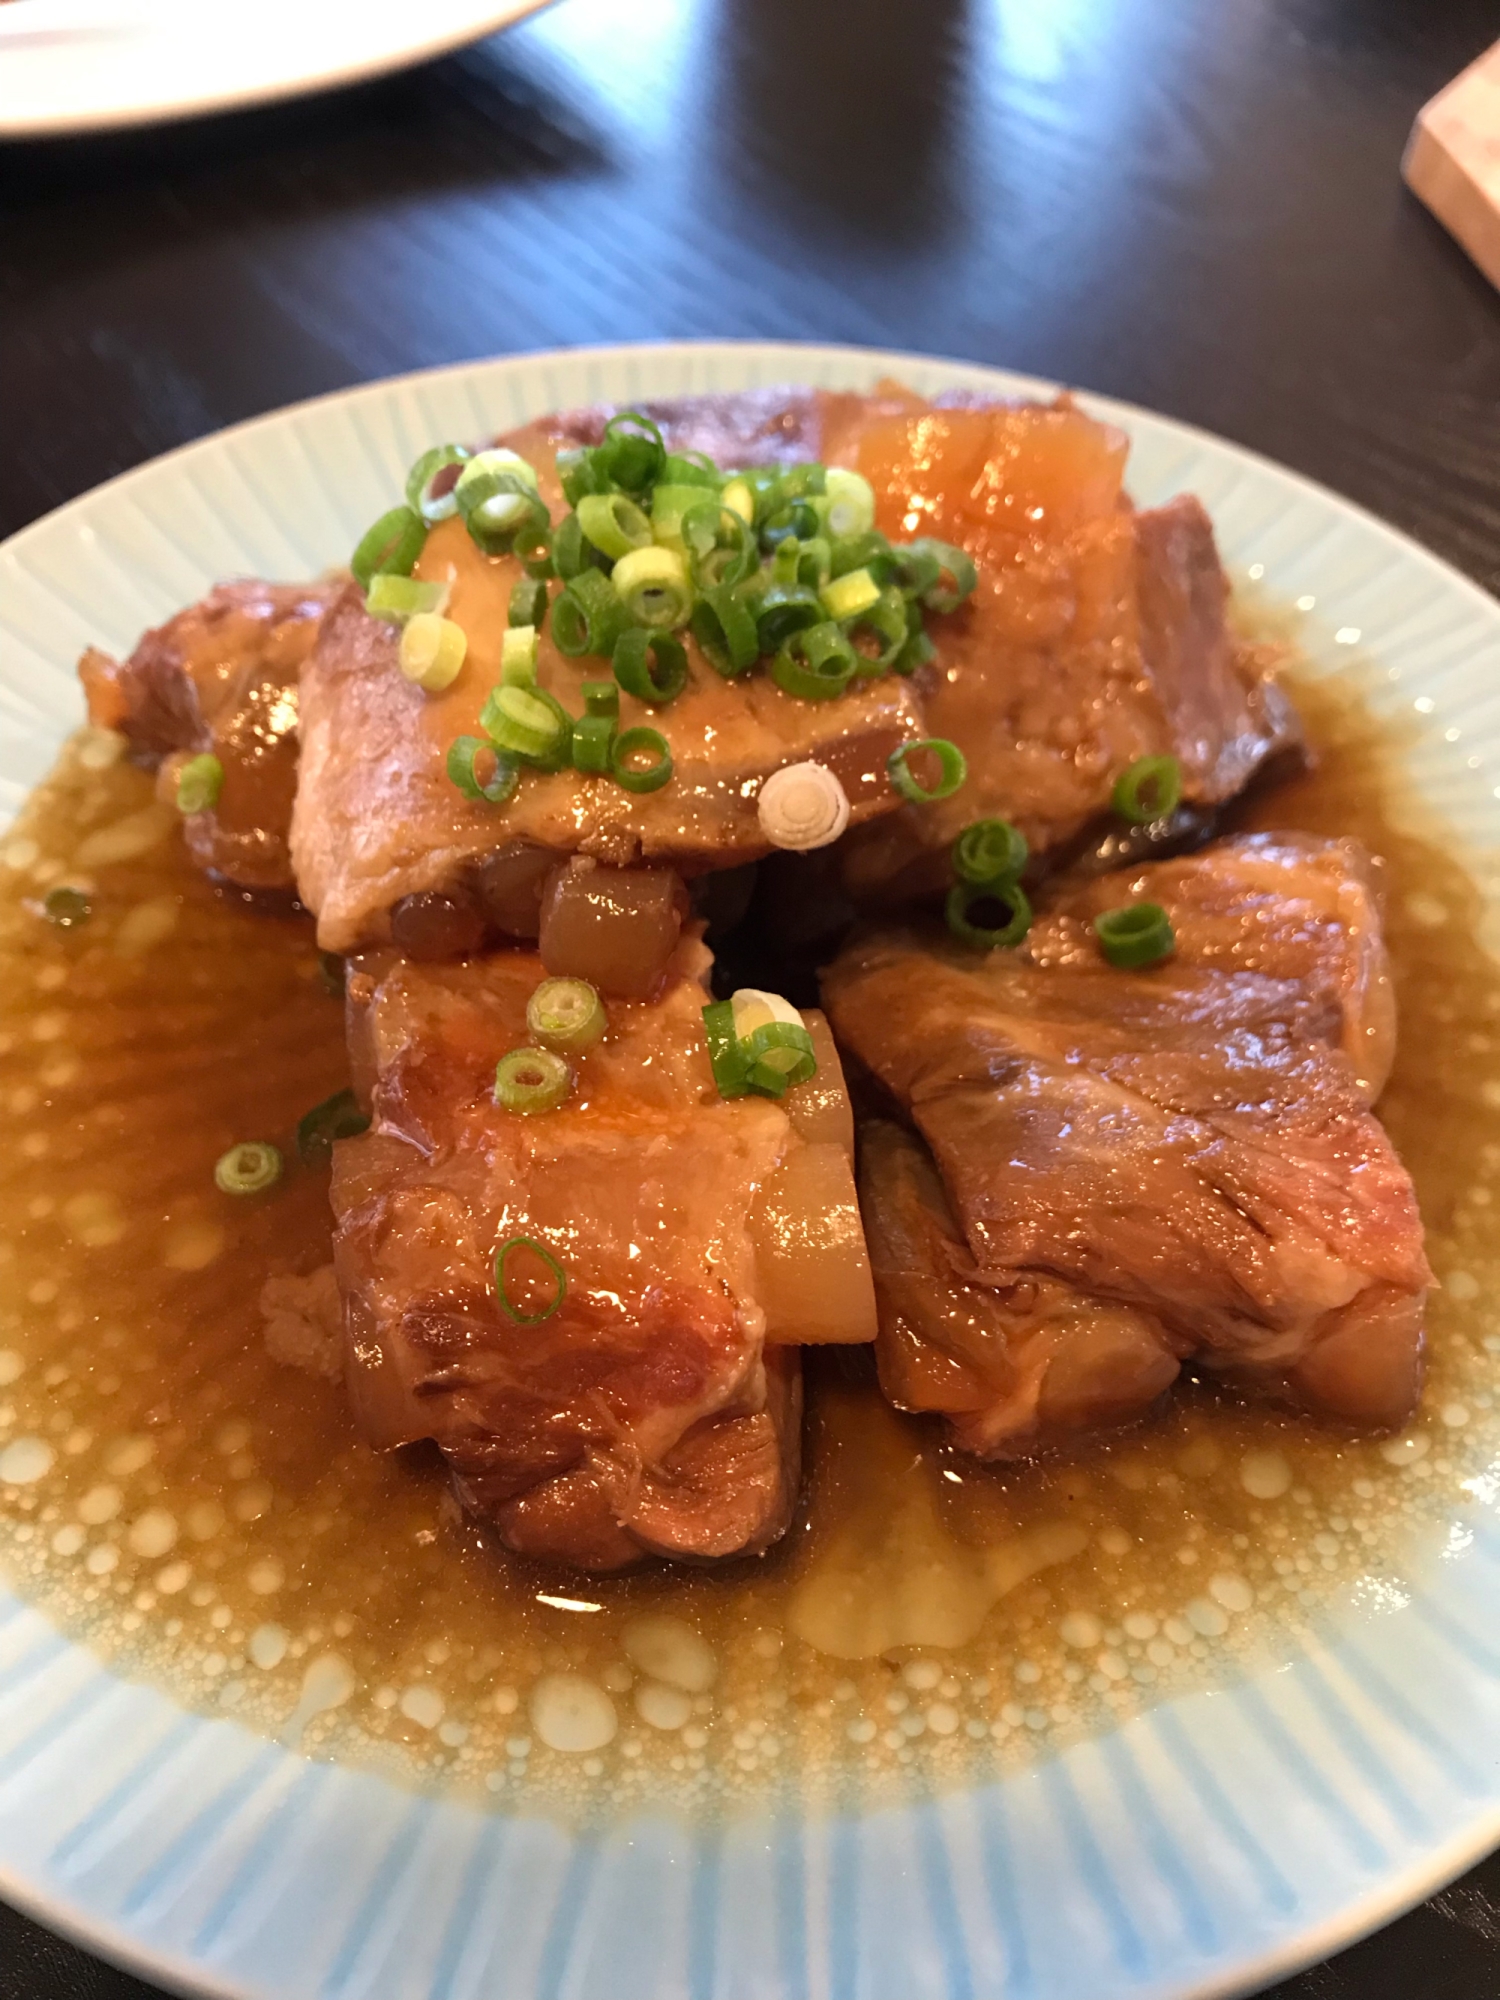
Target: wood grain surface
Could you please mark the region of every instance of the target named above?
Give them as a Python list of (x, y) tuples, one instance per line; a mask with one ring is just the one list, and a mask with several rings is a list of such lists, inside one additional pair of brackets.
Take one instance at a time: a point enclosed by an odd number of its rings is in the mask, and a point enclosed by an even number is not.
[[(1417, 108), (1500, 33), (1498, 0), (565, 0), (551, 11), (467, 54), (356, 92), (150, 133), (0, 150), (0, 534), (166, 448), (292, 400), (410, 367), (556, 344), (692, 336), (815, 338), (918, 349), (1034, 371), (1150, 405), (1287, 461), (1405, 528), (1491, 589), (1500, 589), (1500, 297), (1399, 182), (1399, 158)], [(1500, 1993), (1500, 1858), (1386, 1932), (1276, 1990), (1278, 2000), (1496, 2000)], [(121, 2000), (150, 1992), (0, 1907), (0, 2000)]]

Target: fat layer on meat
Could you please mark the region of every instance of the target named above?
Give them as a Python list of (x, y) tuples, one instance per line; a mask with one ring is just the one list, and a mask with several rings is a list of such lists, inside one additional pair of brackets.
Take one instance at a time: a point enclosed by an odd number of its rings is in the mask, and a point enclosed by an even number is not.
[(216, 807), (185, 818), (185, 839), (197, 864), (225, 880), (250, 889), (288, 891), (294, 884), (288, 841), (297, 775), (299, 680), (336, 586), (240, 582), (218, 585), (208, 596), (147, 633), (124, 662), (90, 648), (79, 666), (92, 723), (124, 733), (135, 761), (160, 772), (163, 790), (174, 796), (176, 772), (186, 758), (209, 751), (219, 758), (225, 775)]
[[(495, 1061), (527, 1038), (524, 1009), (543, 972), (535, 955), (517, 951), (447, 966), (417, 965), (380, 951), (350, 965), (351, 1050), (357, 1083), (371, 1093), (372, 1129), (335, 1149), (336, 1268), (345, 1303), (347, 1381), (362, 1434), (378, 1448), (432, 1438), (447, 1456), (461, 1500), (518, 1551), (593, 1570), (616, 1569), (649, 1555), (707, 1560), (764, 1550), (786, 1529), (798, 1482), (800, 1381), (796, 1348), (769, 1343), (767, 1304), (776, 1294), (756, 1213), (767, 1188), (799, 1159), (825, 1170), (848, 1111), (831, 1052), (822, 1094), (809, 1093), (806, 1137), (786, 1107), (758, 1097), (725, 1101), (714, 1084), (701, 1025), (707, 953), (690, 939), (664, 992), (651, 1002), (611, 1002), (609, 1036), (578, 1061), (575, 1093), (560, 1110), (528, 1117), (495, 1106)], [(532, 1252), (518, 1249), (507, 1267), (512, 1319), (496, 1297), (495, 1253), (515, 1236), (547, 1249), (567, 1275), (558, 1310), (535, 1321), (556, 1294), (556, 1282)], [(855, 1191), (845, 1151), (842, 1198), (853, 1215)]]
[(957, 613), (928, 621), (938, 655), (916, 678), (928, 734), (956, 742), (968, 761), (968, 782), (949, 800), (903, 810), (851, 836), (845, 847), (844, 879), (855, 899), (869, 904), (938, 891), (949, 883), (948, 848), (966, 824), (995, 815), (1019, 826), (1037, 857), (1056, 856), (1106, 825), (1115, 781), (1138, 758), (1170, 753), (1181, 763), (1184, 803), (1176, 819), (1152, 831), (1170, 839), (1204, 827), (1269, 758), (1292, 751), (1300, 739), (1296, 717), (1271, 675), (1273, 653), (1235, 637), (1227, 619), (1229, 589), (1206, 512), (1191, 496), (1136, 512), (1124, 494), (1127, 438), (1063, 398), (1057, 404), (929, 406), (873, 413), (844, 432), (846, 455), (875, 485), (878, 524), (895, 539), (933, 535), (967, 551), (978, 568), (977, 590)]
[[(879, 1363), (886, 1391), (902, 1407), (946, 1412), (958, 1443), (984, 1456), (1004, 1457), (1143, 1412), (1189, 1359), (1235, 1383), (1360, 1429), (1390, 1428), (1407, 1418), (1420, 1392), (1427, 1265), (1413, 1187), (1372, 1109), (1393, 1059), (1394, 1012), (1370, 861), (1353, 842), (1264, 833), (1071, 889), (1038, 919), (1021, 949), (982, 956), (927, 932), (889, 931), (853, 944), (823, 978), (834, 1030), (916, 1129), (884, 1125), (865, 1134), (860, 1190), (880, 1308)], [(1098, 913), (1141, 898), (1164, 905), (1176, 930), (1176, 956), (1152, 969), (1124, 972), (1104, 962), (1092, 924)]]

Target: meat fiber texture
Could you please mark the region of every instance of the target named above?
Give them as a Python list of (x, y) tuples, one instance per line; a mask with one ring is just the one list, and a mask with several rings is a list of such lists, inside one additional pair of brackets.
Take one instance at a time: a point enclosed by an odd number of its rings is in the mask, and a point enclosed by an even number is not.
[(1060, 860), (1104, 821), (1120, 773), (1140, 758), (1169, 753), (1181, 763), (1184, 803), (1179, 815), (1153, 832), (1168, 838), (1204, 828), (1270, 758), (1294, 751), (1301, 737), (1292, 707), (1273, 679), (1274, 651), (1237, 639), (1227, 621), (1229, 590), (1208, 517), (1198, 500), (1183, 496), (1156, 510), (1134, 511), (1122, 487), (1129, 441), (1064, 398), (1052, 405), (908, 406), (845, 428), (850, 458), (876, 488), (878, 525), (895, 540), (931, 534), (965, 549), (978, 567), (978, 588), (959, 612), (930, 622), (938, 657), (915, 678), (928, 734), (955, 742), (968, 760), (968, 782), (947, 801), (910, 807), (851, 836), (844, 848), (844, 882), (856, 901), (875, 906), (940, 890), (949, 882), (948, 848), (966, 824), (996, 815), (1019, 826), (1037, 858)]
[[(825, 1000), (842, 1045), (874, 1074), (909, 1125), (877, 1124), (864, 1134), (860, 1191), (880, 1307), (879, 1366), (885, 1391), (898, 1406), (946, 1413), (957, 1443), (983, 1457), (1009, 1457), (1144, 1413), (1190, 1360), (1238, 1385), (1363, 1431), (1397, 1426), (1420, 1393), (1427, 1266), (1413, 1186), (1372, 1110), (1393, 1058), (1394, 1013), (1371, 864), (1354, 842), (1263, 833), (1062, 893), (1018, 949), (982, 955), (918, 931), (884, 932), (855, 943), (824, 977)], [(1103, 961), (1091, 921), (1100, 911), (1142, 898), (1164, 905), (1176, 930), (1176, 956), (1154, 968), (1121, 972)]]
[[(897, 807), (886, 765), (896, 747), (923, 734), (920, 710), (907, 682), (894, 676), (859, 679), (837, 699), (809, 701), (782, 692), (761, 665), (733, 681), (719, 675), (685, 634), (690, 679), (685, 691), (665, 710), (621, 696), (620, 727), (655, 727), (671, 743), (675, 777), (655, 793), (632, 793), (608, 777), (528, 772), (505, 807), (465, 799), (446, 775), (445, 756), (456, 736), (479, 733), (478, 716), (498, 676), (510, 594), (523, 571), (512, 556), (485, 557), (456, 518), (432, 531), (415, 574), (451, 586), (449, 613), (469, 637), (466, 664), (449, 691), (431, 697), (405, 680), (397, 668), (398, 631), (368, 615), (352, 587), (330, 617), (304, 685), (302, 768), (291, 841), (302, 900), (317, 913), (322, 947), (341, 952), (387, 939), (391, 907), (410, 893), (460, 889), (469, 869), (509, 842), (523, 840), (564, 855), (580, 851), (613, 866), (663, 860), (691, 873), (753, 861), (770, 851), (756, 812), (760, 785), (775, 769), (812, 758), (836, 773), (850, 799), (854, 824)], [(836, 419), (846, 426), (861, 399), (784, 391), (651, 405), (673, 450), (705, 450), (726, 466), (820, 456)], [(567, 506), (554, 468), (558, 449), (599, 436), (607, 411), (547, 419), (505, 439), (537, 468), (541, 495), (557, 519)], [(607, 662), (562, 656), (547, 622), (541, 633), (537, 679), (575, 715), (582, 711), (581, 683), (609, 675)]]
[[(648, 1003), (611, 1002), (609, 1038), (578, 1060), (575, 1093), (558, 1111), (530, 1117), (496, 1107), (492, 1092), (496, 1058), (526, 1041), (525, 1002), (543, 974), (535, 955), (519, 951), (447, 966), (421, 966), (378, 952), (350, 966), (351, 1043), (357, 1080), (374, 1082), (372, 1129), (336, 1148), (332, 1197), (337, 1220), (335, 1262), (345, 1302), (346, 1374), (361, 1434), (380, 1449), (431, 1438), (446, 1454), (461, 1501), (517, 1551), (589, 1570), (613, 1570), (652, 1555), (709, 1560), (765, 1550), (787, 1527), (799, 1478), (800, 1373), (795, 1347), (768, 1346), (751, 1222), (760, 1188), (806, 1143), (783, 1107), (761, 1097), (724, 1101), (713, 1082), (701, 1026), (707, 953), (690, 939), (662, 995)], [(510, 1317), (496, 1296), (495, 1253), (517, 1235), (545, 1248), (567, 1273), (565, 1295), (548, 1318), (557, 1283), (538, 1256), (518, 1250), (507, 1265), (507, 1296), (523, 1320)]]
[(293, 878), (288, 842), (297, 773), (299, 680), (336, 585), (282, 585), (245, 581), (219, 585), (203, 600), (146, 633), (124, 663), (91, 648), (79, 666), (92, 723), (124, 733), (135, 761), (162, 772), (163, 788), (175, 795), (175, 772), (186, 757), (211, 751), (223, 765), (224, 782), (215, 808), (189, 816), (183, 824), (189, 851), (198, 865), (229, 882), (253, 890), (291, 891)]

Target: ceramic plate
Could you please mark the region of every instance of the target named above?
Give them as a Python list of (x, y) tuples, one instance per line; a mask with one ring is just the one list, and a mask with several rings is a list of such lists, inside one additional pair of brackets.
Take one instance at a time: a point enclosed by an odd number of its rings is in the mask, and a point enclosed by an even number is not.
[(359, 4), (304, 4), (304, 0), (257, 0), (256, 6), (200, 5), (197, 0), (15, 0), (0, 8), (0, 137), (22, 138), (80, 133), (221, 111), (362, 80), (447, 53), (539, 10), (548, 0), (420, 0), (359, 0)]
[[(482, 1813), (296, 1755), (115, 1677), (14, 1597), (0, 1603), (0, 1892), (101, 1951), (187, 1992), (309, 2000), (1019, 2000), (1195, 2000), (1248, 1991), (1390, 1919), (1500, 1840), (1500, 1457), (1484, 1460), (1479, 1407), (1464, 1438), (1469, 1470), (1404, 1577), (1355, 1596), (1291, 1662), (1235, 1674), (997, 1781), (856, 1816), (735, 1820), (708, 1834), (664, 1816), (635, 1818), (580, 1837), (542, 1820)], [(855, 350), (728, 344), (583, 351), (484, 363), (379, 384), (303, 405), (201, 442), (114, 481), (30, 528), (0, 548), (0, 810), (13, 811), (82, 713), (73, 662), (88, 641), (125, 650), (139, 632), (226, 575), (304, 577), (342, 559), (430, 440), (491, 432), (553, 407), (790, 381), (862, 388), (891, 371), (919, 390), (1035, 394), (1048, 386), (971, 366)], [(1085, 398), (1133, 437), (1129, 485), (1143, 503), (1191, 489), (1212, 509), (1228, 564), (1308, 615), (1303, 638), (1315, 666), (1337, 666), (1356, 644), (1374, 661), (1376, 707), (1412, 720), (1411, 782), (1471, 850), (1500, 846), (1500, 607), (1422, 550), (1336, 497), (1243, 451), (1142, 411)]]

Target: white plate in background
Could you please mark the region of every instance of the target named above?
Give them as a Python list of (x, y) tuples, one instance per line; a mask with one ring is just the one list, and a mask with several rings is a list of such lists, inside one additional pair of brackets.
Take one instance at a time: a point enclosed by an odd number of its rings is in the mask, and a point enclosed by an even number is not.
[(242, 107), (365, 80), (455, 50), (542, 9), (545, 0), (303, 0), (74, 0), (10, 0), (0, 6), (0, 139), (57, 136), (166, 121)]
[[(372, 1776), (304, 1761), (231, 1723), (185, 1714), (160, 1692), (124, 1683), (0, 1590), (0, 1893), (100, 1951), (182, 1991), (281, 2000), (1198, 2000), (1247, 1991), (1325, 1954), (1417, 1902), (1500, 1839), (1500, 1456), (1443, 1523), (1432, 1555), (1291, 1663), (1168, 1703), (1047, 1761), (969, 1790), (853, 1816), (733, 1820), (711, 1835), (646, 1811), (593, 1835), (410, 1795)], [(850, 349), (704, 344), (569, 352), (466, 365), (347, 391), (208, 438), (100, 487), (0, 546), (0, 815), (16, 807), (82, 713), (73, 662), (88, 642), (124, 651), (140, 632), (227, 575), (303, 578), (343, 559), (428, 443), (505, 428), (554, 407), (791, 381), (861, 388), (892, 372), (923, 392), (1037, 393), (1048, 386), (974, 366)], [(1087, 406), (1131, 433), (1130, 490), (1146, 505), (1190, 489), (1210, 507), (1231, 569), (1258, 572), (1275, 601), (1317, 600), (1305, 637), (1313, 666), (1339, 664), (1352, 633), (1377, 666), (1376, 707), (1424, 719), (1407, 770), (1466, 848), (1500, 850), (1500, 606), (1452, 570), (1348, 503), (1240, 449), (1139, 410), (1085, 396)]]

